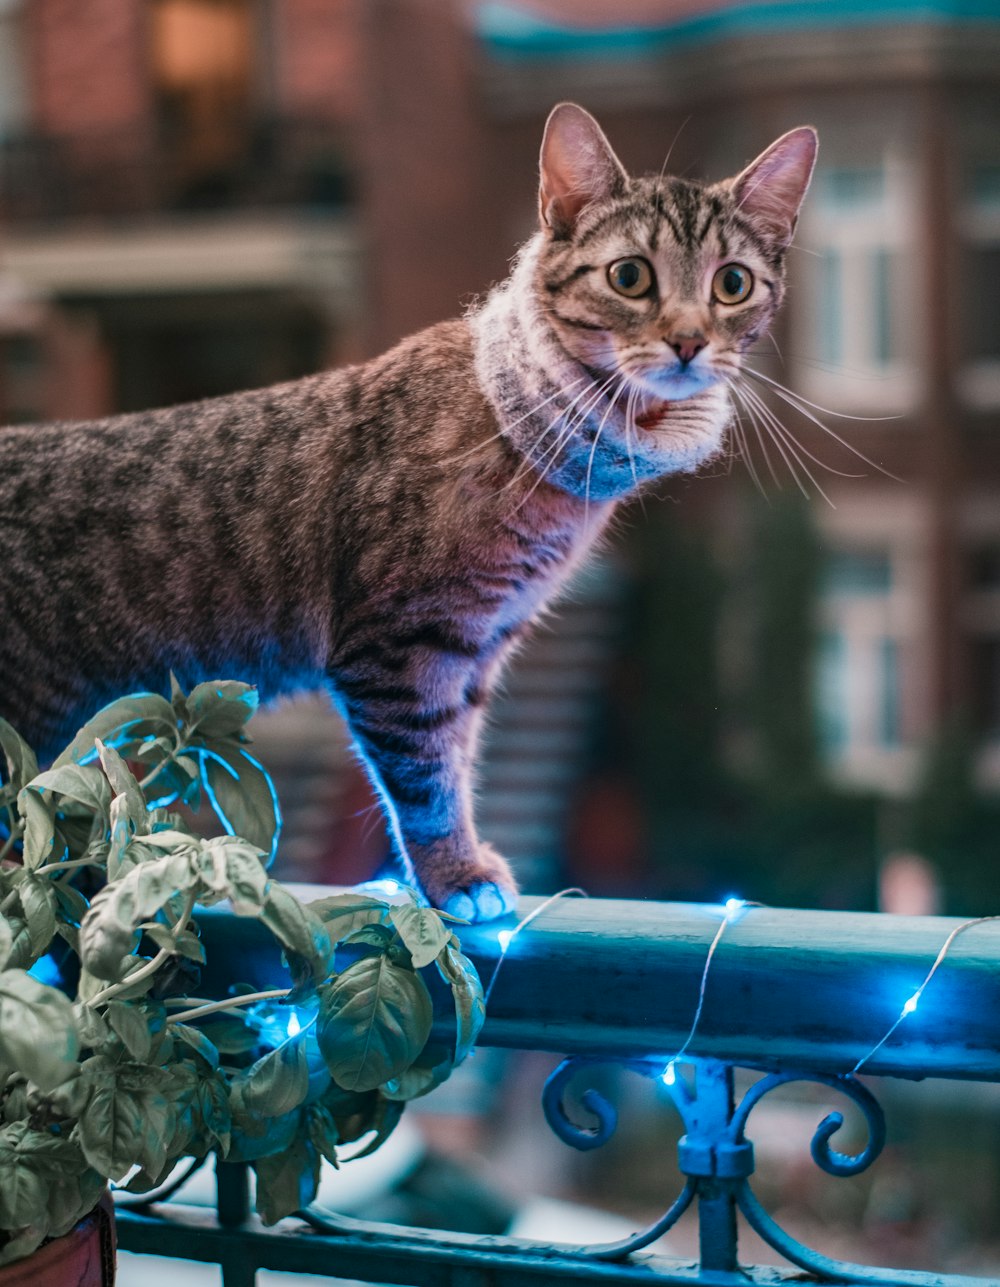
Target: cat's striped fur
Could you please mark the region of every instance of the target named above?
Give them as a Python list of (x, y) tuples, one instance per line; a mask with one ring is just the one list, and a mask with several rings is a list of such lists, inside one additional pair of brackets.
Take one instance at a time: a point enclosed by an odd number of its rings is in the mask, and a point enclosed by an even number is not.
[[(264, 696), (329, 683), (381, 794), (396, 842), (434, 903), (473, 918), (488, 918), (511, 907), (515, 885), (505, 861), (476, 839), (471, 800), (476, 741), (484, 706), (506, 655), (605, 528), (616, 501), (652, 477), (695, 468), (719, 449), (729, 415), (723, 381), (771, 318), (781, 296), (782, 261), (812, 164), (815, 136), (806, 129), (785, 136), (735, 180), (709, 187), (669, 177), (628, 180), (592, 117), (566, 104), (551, 116), (542, 152), (542, 229), (522, 252), (511, 278), (467, 318), (431, 327), (371, 363), (198, 404), (80, 424), (0, 430), (0, 713), (45, 752), (56, 748), (99, 704), (136, 687), (164, 690), (170, 668), (186, 683), (223, 675), (251, 679)], [(749, 266), (760, 285), (756, 296), (733, 308), (711, 302), (711, 275), (729, 259)], [(643, 298), (625, 298), (609, 285), (608, 265), (638, 255), (654, 273), (654, 289)]]

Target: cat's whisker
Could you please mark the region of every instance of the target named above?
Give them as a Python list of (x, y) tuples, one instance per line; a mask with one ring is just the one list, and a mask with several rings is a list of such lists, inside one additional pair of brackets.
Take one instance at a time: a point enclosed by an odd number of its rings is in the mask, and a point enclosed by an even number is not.
[[(561, 439), (560, 448), (579, 427), (594, 408), (599, 399), (595, 398), (576, 418), (574, 422), (568, 427), (567, 432)], [(599, 437), (602, 428), (621, 391), (620, 386), (610, 401), (601, 419), (595, 438)], [(616, 371), (601, 387), (598, 394), (604, 395), (612, 384), (618, 379), (624, 385), (625, 377)], [(554, 465), (558, 455), (557, 451), (555, 458), (551, 462), (549, 469)]]
[[(772, 388), (775, 394), (859, 459), (894, 481), (903, 482), (903, 480), (873, 460), (825, 424), (807, 408), (813, 404), (803, 405), (803, 400), (780, 384), (749, 368), (744, 368), (745, 374), (764, 381)], [(864, 420), (865, 418), (852, 416), (847, 418)], [(880, 419), (895, 419), (899, 417), (883, 417)]]
[(609, 416), (627, 384), (627, 377), (620, 375), (618, 388), (610, 399), (597, 428), (592, 445), (588, 463), (585, 492), (585, 525), (589, 519), (590, 488), (593, 464), (599, 440)]
[[(524, 459), (509, 481), (500, 489), (501, 493), (512, 488), (533, 469), (537, 469), (540, 463), (545, 460), (552, 450), (551, 444), (539, 458), (536, 454), (543, 441), (559, 422), (569, 415), (580, 401), (596, 390), (593, 401), (599, 398), (601, 390), (607, 387), (614, 377), (610, 377), (599, 389), (595, 380), (591, 380), (570, 402), (539, 434), (530, 451), (526, 452)], [(559, 430), (556, 440), (557, 445), (566, 440), (566, 432)], [(571, 433), (576, 417), (569, 425), (568, 433)], [(587, 402), (583, 414), (587, 411), (592, 403)]]
[(565, 387), (561, 387), (528, 411), (492, 435), (453, 457), (456, 461), (461, 460), (486, 447), (486, 446), (509, 433), (511, 429), (528, 419), (557, 398), (566, 394), (578, 384), (586, 380), (587, 376), (581, 376), (574, 380), (569, 382)]
[[(809, 493), (802, 483), (795, 467), (785, 450), (793, 457), (798, 466), (823, 498), (833, 509), (837, 508), (803, 458), (803, 448), (767, 405), (757, 395), (750, 395), (752, 400), (747, 402), (748, 408), (756, 404), (762, 423), (771, 435), (803, 495), (808, 497)], [(743, 389), (744, 394), (750, 394), (749, 390)]]
[(767, 448), (765, 437), (752, 407), (748, 402), (744, 401), (744, 406), (758, 442), (765, 462), (773, 482), (778, 489), (782, 491), (782, 486)]
[(645, 517), (646, 515), (645, 497), (639, 487), (632, 442), (633, 433), (637, 437), (639, 431), (635, 417), (635, 410), (639, 392), (638, 386), (631, 384), (629, 390), (625, 410), (626, 442), (633, 482), (636, 488), (640, 506)]
[[(535, 463), (536, 467), (549, 457), (557, 458), (561, 448), (585, 420), (617, 378), (617, 373), (613, 373), (598, 387), (590, 386), (593, 391), (593, 396), (577, 409), (576, 413), (557, 437), (556, 442), (549, 447)], [(552, 459), (550, 464), (554, 464), (556, 459)]]
[[(539, 476), (515, 508), (515, 513), (529, 500), (557, 463), (561, 450), (571, 438), (576, 430), (618, 376), (615, 372), (601, 384), (568, 424), (558, 433), (555, 440), (540, 457), (531, 456), (527, 463), (527, 468), (522, 468), (506, 486), (509, 487), (532, 468), (538, 471)], [(547, 434), (560, 417), (539, 436), (536, 447)], [(595, 388), (593, 383), (584, 393), (588, 393)]]
[(637, 391), (635, 386), (630, 386), (625, 408), (625, 441), (634, 485), (637, 489), (639, 485), (632, 442), (633, 431), (637, 431), (634, 416)]
[(755, 425), (759, 425), (772, 440), (783, 460), (796, 486), (803, 496), (809, 498), (809, 493), (802, 481), (796, 468), (796, 462), (801, 466), (801, 461), (791, 445), (785, 441), (778, 425), (762, 414), (759, 405), (755, 407), (753, 401), (745, 397), (744, 389), (744, 406)]
[(813, 402), (774, 379), (755, 369), (744, 365), (743, 372), (761, 380), (772, 386), (776, 392), (783, 393), (808, 407), (825, 415), (830, 415), (840, 419), (844, 419), (862, 423), (894, 421), (902, 419), (901, 415), (897, 414), (881, 416), (869, 416), (855, 415), (834, 410)]
[(681, 123), (677, 130), (669, 146), (657, 178), (656, 190), (658, 194), (662, 192), (662, 185), (666, 170), (668, 164), (673, 151), (682, 133), (692, 118), (690, 113)]
[[(774, 421), (771, 431), (775, 441), (780, 446), (783, 438), (789, 451), (793, 455), (799, 467), (826, 502), (832, 509), (836, 509), (836, 505), (819, 482), (802, 457), (799, 448), (794, 439), (781, 425), (779, 421)], [(808, 491), (801, 483), (796, 473), (796, 480), (804, 496), (808, 496)], [(789, 462), (789, 469), (793, 468)]]
[(837, 469), (821, 459), (795, 437), (791, 430), (778, 417), (773, 408), (769, 406), (757, 392), (748, 386), (743, 386), (742, 393), (756, 404), (764, 415), (773, 422), (778, 429), (789, 439), (794, 442), (799, 457), (804, 455), (827, 472), (840, 477), (854, 479), (862, 478), (866, 475), (860, 473), (853, 473)]
[(735, 415), (733, 424), (734, 438), (737, 444), (738, 451), (756, 488), (764, 499), (768, 499), (766, 491), (761, 482), (749, 448), (749, 444), (740, 414), (740, 406), (746, 411), (746, 405), (740, 400), (737, 406), (737, 390), (730, 383), (729, 388), (730, 394), (734, 396), (732, 403)]

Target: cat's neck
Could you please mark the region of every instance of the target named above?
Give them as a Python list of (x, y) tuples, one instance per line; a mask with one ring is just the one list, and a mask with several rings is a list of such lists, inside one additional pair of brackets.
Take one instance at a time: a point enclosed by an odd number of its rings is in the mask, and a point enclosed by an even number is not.
[(491, 291), (484, 304), (469, 317), (474, 339), (476, 372), (481, 387), (496, 414), (502, 433), (548, 482), (578, 498), (597, 503), (621, 497), (659, 471), (648, 468), (620, 444), (627, 442), (624, 405), (627, 395), (618, 380), (586, 367), (565, 351), (547, 318), (537, 285), (541, 235), (537, 235), (521, 250), (510, 278)]

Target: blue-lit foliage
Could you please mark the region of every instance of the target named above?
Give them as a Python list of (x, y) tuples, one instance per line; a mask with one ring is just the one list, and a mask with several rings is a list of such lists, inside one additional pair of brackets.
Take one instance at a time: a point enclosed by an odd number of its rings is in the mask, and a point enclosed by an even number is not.
[[(109, 1179), (144, 1192), (159, 1185), (180, 1158), (211, 1154), (256, 1168), (258, 1212), (271, 1223), (313, 1199), (322, 1157), (335, 1161), (344, 1144), (373, 1133), (368, 1152), (393, 1130), (405, 1102), (439, 1085), (475, 1044), (483, 1018), (482, 988), (449, 923), (395, 881), (383, 883), (395, 901), (356, 891), (303, 904), (267, 873), (281, 824), (274, 787), (262, 764), (244, 748), (257, 694), (245, 684), (216, 682), (165, 697), (135, 693), (101, 710), (46, 772), (17, 733), (0, 719), (0, 747), (6, 767), (0, 801), (6, 831), (0, 860), (0, 1094), (4, 1132), (18, 1144), (4, 1163), (0, 1219), (0, 1264), (31, 1252), (45, 1236), (59, 1236), (94, 1206)], [(272, 934), (283, 952), (283, 986), (262, 991), (215, 974), (215, 1000), (206, 1000), (199, 968), (209, 964), (198, 920), (200, 910), (222, 901)], [(227, 834), (205, 839), (167, 806), (177, 800), (196, 810), (203, 798), (218, 815)], [(454, 1034), (431, 1038), (435, 1004), (424, 973), (437, 974), (438, 1017)], [(31, 1098), (9, 1092), (31, 1082)]]

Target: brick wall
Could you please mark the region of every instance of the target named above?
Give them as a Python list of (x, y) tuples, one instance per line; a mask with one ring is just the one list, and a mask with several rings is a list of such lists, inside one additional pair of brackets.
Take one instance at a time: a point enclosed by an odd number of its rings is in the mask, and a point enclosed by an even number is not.
[(272, 9), (273, 74), (277, 110), (282, 114), (335, 122), (353, 122), (359, 110), (360, 88), (357, 68), (359, 8), (367, 0), (281, 0)]
[(134, 0), (65, 0), (32, 0), (26, 7), (33, 119), (38, 129), (60, 135), (102, 134), (122, 129), (141, 128), (148, 120), (150, 108), (144, 6)]

